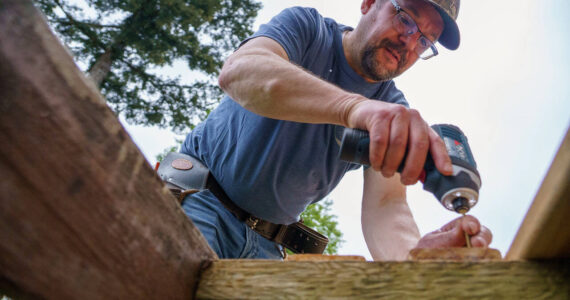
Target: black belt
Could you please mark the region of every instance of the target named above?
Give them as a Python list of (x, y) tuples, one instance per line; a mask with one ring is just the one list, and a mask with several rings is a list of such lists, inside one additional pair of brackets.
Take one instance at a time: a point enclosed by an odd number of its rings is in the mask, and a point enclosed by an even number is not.
[(297, 222), (289, 225), (277, 224), (258, 218), (250, 214), (239, 207), (228, 197), (215, 178), (210, 174), (207, 179), (206, 186), (220, 201), (223, 205), (241, 221), (248, 225), (251, 229), (268, 239), (282, 245), (295, 253), (311, 253), (322, 254), (324, 251), (329, 241), (327, 237), (306, 226), (300, 222)]
[[(214, 177), (200, 161), (190, 156), (179, 153), (170, 153), (161, 163), (158, 169), (158, 173), (165, 182), (173, 194), (182, 202), (187, 195), (197, 192), (205, 188), (211, 191), (216, 197), (229, 211), (253, 230), (262, 236), (270, 240), (282, 245), (295, 253), (311, 253), (322, 254), (328, 243), (328, 238), (299, 222), (288, 225), (279, 224), (275, 224), (252, 215), (242, 209), (238, 206), (230, 199)], [(196, 186), (196, 190), (191, 188)]]

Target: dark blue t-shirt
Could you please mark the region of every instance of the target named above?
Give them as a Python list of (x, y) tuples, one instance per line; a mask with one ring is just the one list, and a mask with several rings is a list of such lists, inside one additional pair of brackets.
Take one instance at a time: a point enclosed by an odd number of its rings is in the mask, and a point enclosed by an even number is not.
[[(338, 157), (340, 136), (343, 127), (327, 124), (310, 124), (272, 119), (260, 116), (245, 109), (226, 95), (217, 108), (189, 134), (180, 151), (195, 156), (204, 162), (232, 200), (243, 209), (258, 217), (275, 223), (288, 224), (296, 222), (307, 205), (320, 200), (330, 193), (348, 170), (357, 169), (358, 165), (340, 161)], [(284, 10), (267, 24), (262, 25), (253, 36), (245, 40), (242, 44), (255, 37), (265, 36), (277, 41), (285, 50), (291, 62), (348, 91), (358, 93), (369, 98), (407, 105), (405, 98), (392, 81), (377, 83), (369, 83), (353, 71), (346, 61), (342, 45), (342, 32), (353, 28), (337, 24), (334, 20), (322, 17), (315, 9), (296, 7)]]

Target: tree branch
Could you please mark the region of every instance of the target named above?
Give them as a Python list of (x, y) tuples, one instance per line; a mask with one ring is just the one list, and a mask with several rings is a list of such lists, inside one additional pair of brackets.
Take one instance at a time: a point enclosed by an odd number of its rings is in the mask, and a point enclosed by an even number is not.
[(105, 45), (99, 40), (94, 32), (90, 30), (89, 29), (88, 31), (86, 26), (80, 26), (83, 25), (81, 21), (76, 20), (70, 13), (66, 11), (60, 0), (54, 0), (54, 1), (57, 5), (63, 12), (72, 25), (74, 25), (84, 34), (89, 38), (89, 40), (102, 49), (105, 49)]
[(150, 74), (144, 71), (144, 69), (138, 66), (134, 65), (128, 61), (124, 59), (120, 58), (119, 60), (127, 65), (131, 70), (139, 75), (145, 80), (150, 83), (153, 87), (157, 88), (164, 87), (173, 87), (181, 89), (191, 89), (196, 88), (193, 86), (185, 85), (169, 83), (158, 83), (154, 81), (160, 81), (160, 78), (156, 75)]
[(63, 25), (75, 25), (79, 24), (91, 27), (98, 28), (109, 28), (119, 29), (123, 28), (119, 25), (106, 25), (88, 22), (75, 20), (73, 21), (58, 20), (57, 22)]

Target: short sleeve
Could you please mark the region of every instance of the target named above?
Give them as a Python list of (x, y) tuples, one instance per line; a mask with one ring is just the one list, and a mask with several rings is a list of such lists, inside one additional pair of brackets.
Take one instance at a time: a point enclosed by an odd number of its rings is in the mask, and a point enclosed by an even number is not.
[(325, 29), (325, 25), (324, 18), (313, 8), (292, 7), (284, 10), (276, 16), (271, 19), (269, 23), (261, 25), (258, 31), (242, 42), (240, 46), (253, 38), (263, 36), (271, 38), (280, 44), (286, 52), (290, 61), (299, 64), (307, 50), (314, 41), (322, 36), (320, 33)]

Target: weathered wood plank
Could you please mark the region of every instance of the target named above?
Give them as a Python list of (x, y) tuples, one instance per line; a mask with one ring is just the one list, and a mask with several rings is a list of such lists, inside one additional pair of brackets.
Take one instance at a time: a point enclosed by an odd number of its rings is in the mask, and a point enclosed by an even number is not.
[(360, 261), (364, 262), (366, 261), (365, 257), (361, 256), (353, 255), (332, 255), (310, 254), (295, 254), (286, 256), (285, 261)]
[(166, 189), (94, 87), (76, 67), (71, 58), (50, 30), (39, 13), (28, 0), (0, 0), (0, 162), (0, 290), (18, 297), (73, 299), (117, 298), (130, 299), (189, 299), (194, 295), (202, 262), (215, 258), (215, 254)]
[(415, 261), (401, 262), (343, 262), (335, 261), (303, 262), (284, 262), (241, 260), (220, 260), (215, 262), (203, 273), (198, 289), (197, 297), (201, 299), (274, 299), (278, 298), (301, 299), (360, 299), (364, 298), (375, 299), (379, 298), (398, 299), (566, 299), (570, 296), (570, 260), (538, 262), (519, 261), (507, 262), (419, 262)]
[(508, 260), (529, 259), (564, 258), (570, 258), (570, 130), (568, 130), (558, 151), (520, 227), (506, 256)]
[(497, 249), (487, 248), (464, 248), (416, 248), (411, 250), (408, 256), (408, 260), (432, 260), (447, 261), (480, 261), (501, 260), (502, 258), (501, 254)]

